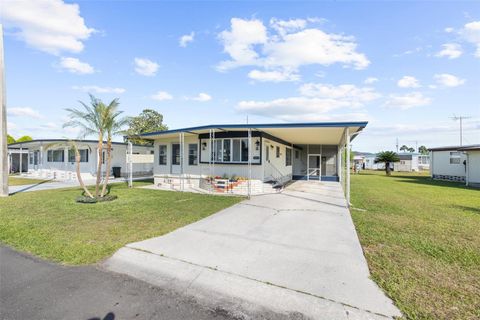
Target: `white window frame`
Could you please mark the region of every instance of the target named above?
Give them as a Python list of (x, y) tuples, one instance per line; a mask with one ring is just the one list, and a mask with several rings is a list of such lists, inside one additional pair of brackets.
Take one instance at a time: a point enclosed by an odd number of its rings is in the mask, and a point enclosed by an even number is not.
[[(159, 156), (158, 165), (167, 165), (168, 159), (168, 148), (166, 144), (161, 144), (157, 147), (159, 147)], [(161, 153), (161, 148), (164, 148), (164, 153)], [(164, 163), (161, 162), (162, 157), (164, 157)]]
[[(461, 152), (455, 151), (451, 152), (449, 152), (449, 163), (453, 165), (460, 165), (462, 164), (461, 159)], [(455, 161), (459, 160), (458, 161), (458, 162)]]
[[(217, 163), (248, 163), (248, 138), (218, 138), (213, 141), (212, 145), (214, 150), (210, 150), (210, 154), (211, 160)], [(234, 145), (235, 140), (239, 141), (238, 150), (240, 157), (240, 161), (233, 161)], [(225, 152), (224, 147), (225, 146), (224, 141), (229, 139), (230, 149), (229, 161), (224, 161)], [(242, 141), (245, 141), (247, 145), (247, 159), (243, 160), (242, 153)], [(220, 142), (220, 150), (218, 150), (221, 156), (219, 158), (216, 152), (216, 147), (218, 142)]]

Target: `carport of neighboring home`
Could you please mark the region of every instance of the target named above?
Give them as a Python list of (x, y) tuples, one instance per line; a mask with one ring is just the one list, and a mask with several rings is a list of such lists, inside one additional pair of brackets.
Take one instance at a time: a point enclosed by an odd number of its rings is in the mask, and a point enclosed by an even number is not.
[(366, 126), (368, 122), (317, 122), (313, 123), (239, 124), (211, 125), (140, 134), (141, 138), (153, 140), (155, 145), (154, 175), (156, 185), (174, 179), (183, 180), (187, 178), (189, 183), (201, 188), (204, 177), (222, 177), (226, 179), (241, 178), (249, 181), (249, 191), (261, 193), (262, 183), (272, 182), (281, 185), (290, 180), (308, 180), (339, 181), (344, 183), (348, 199), (348, 178), (349, 143)]

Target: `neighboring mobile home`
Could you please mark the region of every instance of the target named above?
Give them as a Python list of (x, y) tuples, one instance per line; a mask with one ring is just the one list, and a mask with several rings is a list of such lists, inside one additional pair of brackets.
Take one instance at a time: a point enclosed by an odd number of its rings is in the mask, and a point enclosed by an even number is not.
[(431, 162), (430, 167), (430, 172), (433, 179), (456, 181), (464, 182), (469, 186), (480, 186), (480, 145), (470, 145), (466, 146), (449, 146), (429, 149)]
[[(75, 153), (70, 147), (70, 142), (66, 139), (44, 139), (10, 144), (9, 149), (19, 152), (23, 152), (28, 151), (28, 158), (24, 157), (28, 165), (26, 170), (21, 172), (33, 177), (49, 178), (59, 180), (73, 180), (77, 179), (76, 172)], [(94, 140), (75, 140), (81, 156), (80, 167), (82, 178), (86, 180), (90, 180), (95, 178), (98, 159), (98, 142)], [(137, 176), (142, 175), (151, 175), (153, 170), (153, 146), (147, 146), (133, 145), (133, 154), (143, 154), (147, 156), (144, 163), (133, 163), (133, 174)], [(112, 142), (112, 167), (121, 167), (121, 176), (125, 176), (128, 169), (126, 160), (127, 156), (127, 143)], [(104, 175), (106, 163), (106, 143), (105, 142), (102, 150), (104, 157), (103, 156), (102, 170)]]
[(280, 186), (293, 179), (332, 181), (341, 181), (346, 160), (342, 161), (343, 151), (347, 143), (352, 139), (366, 126), (368, 122), (326, 122), (322, 123), (245, 124), (211, 125), (148, 133), (138, 136), (144, 139), (154, 140), (155, 153), (154, 168), (155, 184), (174, 187), (178, 185), (217, 191), (227, 191), (245, 193), (247, 185), (245, 181), (249, 180), (248, 187), (251, 193), (262, 193), (272, 187)]

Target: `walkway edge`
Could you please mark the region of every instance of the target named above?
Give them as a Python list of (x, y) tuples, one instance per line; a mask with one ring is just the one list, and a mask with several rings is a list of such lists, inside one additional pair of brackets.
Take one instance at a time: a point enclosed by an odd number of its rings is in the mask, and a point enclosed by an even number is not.
[(127, 247), (119, 250), (102, 265), (107, 270), (128, 275), (155, 285), (174, 290), (194, 297), (201, 303), (214, 308), (221, 307), (232, 312), (247, 313), (254, 315), (264, 309), (280, 313), (300, 313), (307, 317), (318, 319), (373, 319), (383, 320), (392, 318), (351, 307), (336, 302), (264, 283), (232, 274), (222, 272), (209, 268), (195, 265)]

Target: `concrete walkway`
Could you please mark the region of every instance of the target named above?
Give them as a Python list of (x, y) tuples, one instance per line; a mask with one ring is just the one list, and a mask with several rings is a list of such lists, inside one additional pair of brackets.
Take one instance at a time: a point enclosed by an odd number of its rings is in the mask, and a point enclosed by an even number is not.
[[(66, 188), (71, 188), (76, 187), (80, 188), (79, 182), (77, 180), (67, 181), (63, 181), (49, 180), (44, 182), (33, 184), (13, 186), (9, 186), (9, 194), (13, 194), (21, 192), (26, 192), (46, 190)], [(109, 184), (114, 183), (127, 182), (127, 178), (109, 178)], [(95, 180), (85, 180), (84, 182), (86, 186), (95, 185)], [(135, 178), (132, 180), (142, 180), (152, 178), (151, 176), (149, 177), (141, 177)]]
[(398, 310), (369, 277), (369, 271), (350, 216), (341, 187), (338, 183), (297, 181), (280, 194), (258, 196), (161, 237), (127, 245), (105, 262), (104, 267), (110, 270), (130, 275), (158, 285), (186, 293), (210, 305), (219, 305), (224, 309), (235, 309), (254, 314), (263, 309), (294, 315), (301, 315), (317, 319), (384, 319), (401, 315)]

